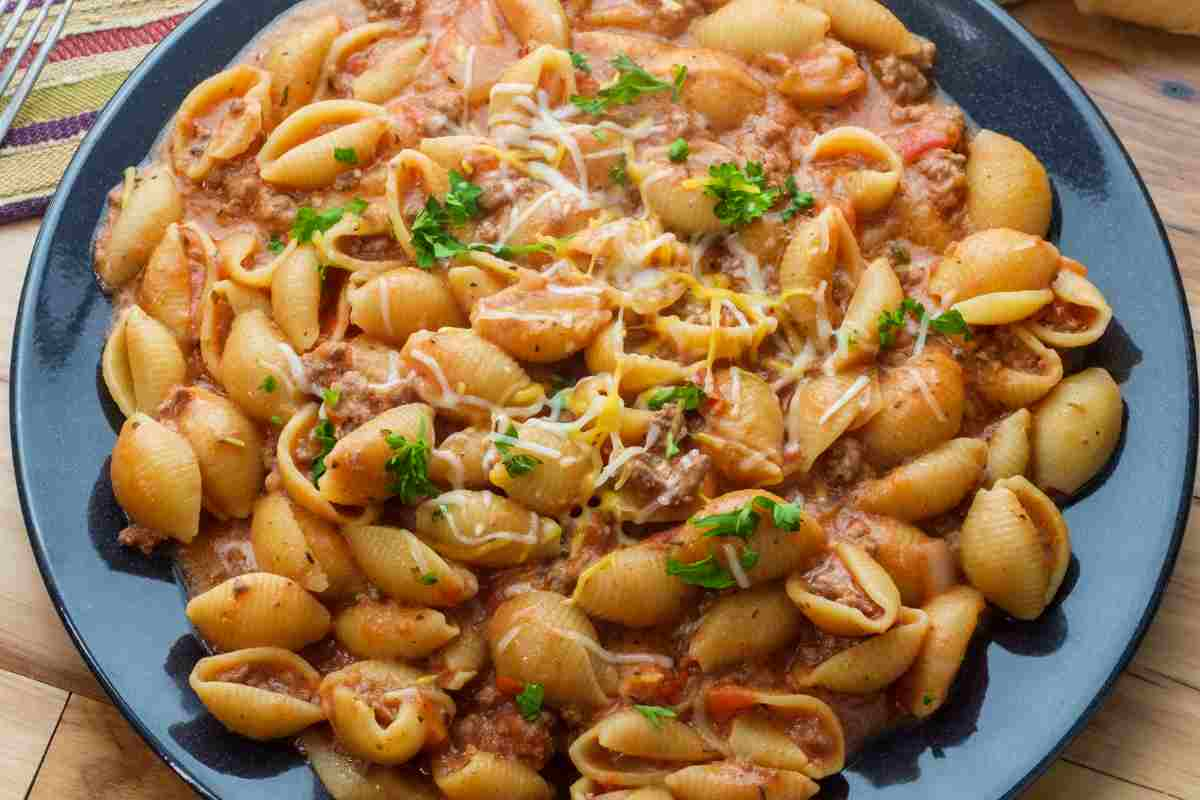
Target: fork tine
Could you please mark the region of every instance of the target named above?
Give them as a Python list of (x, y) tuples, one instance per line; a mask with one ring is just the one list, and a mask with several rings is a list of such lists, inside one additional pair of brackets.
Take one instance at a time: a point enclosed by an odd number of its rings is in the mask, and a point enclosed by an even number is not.
[[(11, 97), (8, 105), (0, 115), (0, 145), (5, 139), (13, 122), (34, 86), (54, 47), (63, 32), (69, 14), (76, 0), (65, 0), (60, 13), (41, 45), (36, 56), (29, 66), (20, 84)], [(43, 11), (38, 17), (43, 22), (52, 0), (46, 0)], [(14, 64), (18, 57), (14, 54)], [(42, 27), (39, 20), (38, 27)]]
[(12, 55), (8, 64), (0, 75), (0, 97), (6, 92), (15, 75), (19, 69), (21, 61), (25, 58), (32, 46), (49, 13), (53, 0), (45, 0), (38, 14), (30, 25), (20, 43)]
[(10, 19), (6, 24), (3, 32), (0, 32), (0, 52), (6, 50), (21, 20), (29, 7), (31, 0), (20, 0)]

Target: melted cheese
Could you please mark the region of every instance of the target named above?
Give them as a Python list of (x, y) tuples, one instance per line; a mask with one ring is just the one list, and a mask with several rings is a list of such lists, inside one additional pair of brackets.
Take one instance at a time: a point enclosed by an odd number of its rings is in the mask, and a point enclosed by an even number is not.
[(863, 375), (857, 378), (851, 385), (822, 415), (819, 420), (819, 425), (823, 426), (836, 414), (844, 407), (854, 399), (854, 397), (870, 384), (870, 377)]
[(723, 547), (729, 566), (730, 571), (740, 589), (748, 589), (752, 586), (747, 575), (740, 562), (735, 546), (727, 542)]

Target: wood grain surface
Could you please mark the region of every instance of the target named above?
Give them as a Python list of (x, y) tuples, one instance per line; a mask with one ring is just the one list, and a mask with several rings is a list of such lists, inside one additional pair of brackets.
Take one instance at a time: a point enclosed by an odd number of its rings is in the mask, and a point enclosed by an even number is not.
[[(111, 705), (69, 641), (45, 591), (26, 538), (13, 481), (9, 436), (0, 436), (0, 800), (174, 800), (195, 795), (151, 753)], [(1047, 44), (1099, 103), (1135, 160), (1166, 223), (1182, 270), (1194, 319), (1200, 320), (1200, 83), (1200, 39), (1174, 36), (1076, 14), (1071, 0), (1038, 0), (1020, 5), (1014, 14)], [(1156, 620), (1138, 654), (1097, 716), (1054, 766), (1025, 796), (1030, 799), (1141, 800), (1200, 798), (1200, 759), (1196, 744), (1200, 725), (1200, 596), (1200, 537), (1190, 529), (1200, 525), (1200, 515), (1194, 514), (1177, 566)], [(34, 221), (0, 228), (0, 330), (11, 331), (25, 269), (38, 225)], [(0, 381), (7, 384), (11, 334), (0, 339)], [(0, 394), (0, 428), (8, 428), (7, 389)]]

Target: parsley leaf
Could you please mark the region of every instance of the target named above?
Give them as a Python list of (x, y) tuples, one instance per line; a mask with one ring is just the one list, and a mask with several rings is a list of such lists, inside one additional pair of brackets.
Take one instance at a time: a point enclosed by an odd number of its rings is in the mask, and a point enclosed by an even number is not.
[(944, 335), (963, 335), (968, 342), (972, 338), (972, 333), (961, 312), (955, 309), (951, 309), (930, 320), (930, 327), (935, 331)]
[[(880, 347), (884, 349), (891, 347), (895, 344), (895, 331), (903, 326), (906, 316), (910, 315), (919, 322), (926, 318), (928, 313), (922, 303), (906, 297), (897, 310), (881, 312), (877, 325), (879, 333)], [(968, 341), (972, 339), (973, 335), (961, 312), (955, 309), (951, 309), (936, 317), (929, 318), (929, 326), (934, 332), (949, 336), (962, 335)]]
[(419, 212), (410, 229), (418, 266), (424, 269), (431, 269), (438, 260), (449, 258), (466, 251), (468, 248), (447, 231), (448, 217), (447, 212), (434, 197), (427, 198), (426, 208)]
[(609, 176), (612, 183), (623, 186), (629, 184), (629, 177), (627, 171), (627, 157), (623, 154), (612, 167), (609, 172)]
[(270, 419), (271, 424), (277, 426), (283, 426), (283, 420), (281, 416), (277, 415), (273, 415)]
[(368, 203), (360, 198), (356, 198), (344, 207), (332, 207), (319, 211), (309, 206), (303, 206), (298, 209), (291, 231), (291, 235), (297, 242), (302, 244), (311, 241), (316, 232), (324, 233), (341, 221), (345, 213), (360, 215), (367, 209)]
[(334, 157), (337, 162), (349, 165), (358, 165), (359, 161), (355, 148), (346, 148), (334, 147)]
[(389, 491), (404, 503), (409, 505), (421, 497), (437, 494), (437, 490), (430, 480), (428, 474), (428, 465), (430, 453), (430, 446), (425, 440), (425, 423), (423, 419), (415, 441), (410, 441), (405, 437), (383, 429), (382, 434), (394, 454), (385, 462), (385, 469), (391, 476), (392, 480)]
[(775, 527), (789, 532), (798, 530), (802, 513), (800, 506), (794, 503), (780, 502), (761, 495), (754, 499), (754, 505), (764, 511), (769, 511), (772, 515), (772, 522)]
[(315, 485), (327, 470), (324, 459), (332, 450), (337, 442), (333, 425), (329, 420), (322, 420), (313, 428), (312, 435), (321, 446), (321, 451), (312, 463), (311, 474), (312, 479)]
[(891, 348), (895, 343), (896, 331), (903, 326), (905, 317), (905, 310), (901, 308), (894, 311), (882, 311), (877, 323), (879, 343), (882, 349)]
[(503, 259), (507, 260), (536, 253), (552, 254), (555, 250), (554, 245), (548, 242), (542, 242), (523, 245), (507, 245), (476, 242), (469, 245), (468, 249), (473, 251), (486, 252)]
[(753, 503), (749, 502), (734, 511), (702, 517), (692, 518), (691, 524), (700, 529), (709, 528), (702, 534), (706, 537), (731, 536), (747, 540), (756, 530), (760, 518), (753, 508)]
[[(681, 562), (673, 558), (668, 559), (666, 569), (668, 575), (678, 577), (686, 583), (709, 589), (720, 590), (732, 588), (737, 584), (731, 573), (711, 555), (696, 562), (689, 563)], [(747, 549), (738, 559), (744, 569), (752, 569), (759, 562), (759, 555), (756, 551)]]
[(277, 235), (272, 235), (267, 245), (267, 249), (273, 254), (277, 255), (283, 252), (286, 247), (285, 242)]
[(731, 161), (709, 167), (709, 178), (704, 189), (705, 194), (719, 200), (714, 212), (720, 221), (732, 227), (740, 227), (758, 219), (770, 209), (780, 196), (780, 189), (768, 187), (762, 165), (758, 162), (747, 162), (744, 171)]
[(794, 176), (789, 176), (784, 184), (790, 199), (788, 206), (782, 211), (782, 220), (788, 221), (801, 212), (811, 209), (815, 203), (815, 199), (812, 193), (800, 191)]
[(333, 389), (327, 389), (322, 393), (323, 403), (330, 408), (335, 408), (340, 400), (341, 392)]
[(464, 224), (470, 219), (477, 217), (482, 213), (478, 201), (484, 190), (467, 180), (457, 171), (451, 170), (449, 174), (450, 190), (445, 199), (445, 210), (450, 222), (456, 224)]
[[(529, 473), (537, 466), (543, 463), (539, 458), (525, 454), (512, 455), (511, 451), (513, 444), (509, 442), (495, 441), (496, 450), (501, 453), (504, 466), (511, 477), (517, 477)], [(504, 435), (509, 438), (515, 440), (519, 440), (519, 432), (511, 422)]]
[(689, 383), (684, 385), (664, 388), (656, 390), (649, 396), (648, 407), (655, 411), (659, 410), (668, 403), (679, 402), (685, 411), (693, 411), (698, 409), (702, 401), (706, 400), (706, 395), (700, 386), (693, 383)]
[(672, 719), (678, 717), (677, 712), (672, 709), (660, 706), (640, 705), (635, 704), (633, 708), (642, 715), (656, 728), (662, 728), (662, 719), (667, 718)]
[(420, 576), (419, 581), (422, 585), (431, 586), (437, 584), (439, 580), (438, 576), (432, 573), (427, 573)]
[(586, 56), (573, 50), (567, 50), (572, 63), (575, 68), (589, 75), (593, 72)]
[(543, 685), (538, 683), (527, 683), (521, 693), (516, 696), (515, 701), (521, 715), (526, 721), (531, 723), (536, 722), (540, 719), (545, 693)]
[(597, 128), (592, 130), (592, 136), (598, 141), (602, 143), (607, 142), (608, 138), (608, 135), (606, 131), (602, 129)]
[(637, 64), (627, 54), (620, 54), (610, 62), (620, 75), (614, 83), (599, 90), (595, 96), (590, 97), (575, 95), (570, 98), (571, 102), (582, 111), (595, 115), (602, 114), (615, 106), (632, 103), (644, 95), (667, 91), (671, 91), (674, 99), (678, 101), (680, 91), (687, 72), (686, 67), (677, 65), (674, 69), (674, 82), (660, 81)]
[(671, 143), (668, 149), (668, 156), (670, 161), (674, 163), (681, 163), (687, 160), (690, 154), (690, 146), (686, 140), (681, 137)]
[(267, 375), (260, 386), (261, 390), (267, 393), (274, 393), (278, 387), (278, 381), (274, 375)]
[(369, 203), (365, 200), (361, 198), (355, 198), (345, 205), (345, 211), (355, 215), (360, 216), (367, 210)]
[(665, 449), (665, 456), (667, 460), (673, 460), (680, 452), (680, 448), (675, 440), (674, 435), (671, 431), (668, 431), (666, 436)]
[(678, 103), (681, 98), (682, 89), (688, 73), (688, 69), (686, 65), (676, 65), (673, 69), (672, 96), (673, 101)]

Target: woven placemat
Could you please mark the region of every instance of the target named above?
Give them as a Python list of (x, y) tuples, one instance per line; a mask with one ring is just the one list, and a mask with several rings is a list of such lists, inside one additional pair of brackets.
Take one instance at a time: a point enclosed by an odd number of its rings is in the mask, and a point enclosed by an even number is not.
[[(80, 141), (96, 120), (98, 113), (133, 69), (202, 0), (77, 0), (60, 41), (54, 48), (37, 85), (17, 117), (13, 127), (0, 150), (0, 223), (38, 216), (45, 209)], [(58, 4), (63, 0), (35, 0), (14, 41), (18, 41), (38, 9), (47, 2)], [(13, 13), (16, 4), (13, 0), (1, 0), (7, 13)], [(0, 56), (0, 69), (12, 55), (11, 49)], [(7, 104), (8, 98), (0, 99), (0, 110)]]

